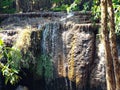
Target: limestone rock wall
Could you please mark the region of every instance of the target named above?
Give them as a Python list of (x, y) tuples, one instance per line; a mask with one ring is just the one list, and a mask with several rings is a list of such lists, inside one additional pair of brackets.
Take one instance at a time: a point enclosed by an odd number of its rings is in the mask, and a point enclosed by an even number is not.
[(107, 90), (106, 87), (106, 82), (105, 77), (106, 79), (105, 71), (106, 73), (105, 68), (105, 56), (103, 43), (102, 45), (99, 39), (100, 38), (96, 38), (96, 48), (95, 59), (93, 65), (94, 63), (93, 70), (92, 68), (90, 79), (91, 79), (90, 82), (90, 86), (91, 90)]
[[(90, 30), (93, 29), (90, 25), (84, 24), (68, 24), (64, 25), (60, 23), (50, 23), (46, 25), (44, 30), (43, 33), (42, 42), (44, 42), (40, 44), (42, 44), (43, 53), (49, 54), (53, 57), (52, 58), (54, 69), (54, 79), (64, 78), (64, 84), (67, 86), (68, 90), (86, 90), (89, 88), (90, 76), (90, 72), (91, 72), (94, 60), (95, 43), (95, 37), (94, 30)], [(53, 84), (53, 87), (57, 87)], [(65, 90), (67, 89), (63, 89), (61, 90)], [(59, 90), (61, 89), (60, 87)], [(74, 85), (72, 85), (73, 83)], [(74, 88), (72, 87), (74, 86)], [(69, 80), (66, 80), (67, 79)], [(59, 80), (58, 81), (59, 83)]]
[[(79, 14), (75, 16), (74, 15), (69, 18), (66, 18), (66, 16), (57, 18), (50, 17), (46, 18), (41, 17), (33, 18), (21, 18), (15, 17), (11, 20), (10, 18), (2, 23), (1, 26), (5, 30), (0, 33), (0, 35), (4, 40), (7, 46), (12, 46), (18, 38), (20, 34), (18, 33), (24, 31), (24, 29), (29, 28), (31, 31), (30, 39), (31, 37), (30, 44), (31, 42), (29, 49), (32, 53), (35, 58), (31, 58), (32, 64), (38, 65), (37, 59), (39, 61), (42, 59), (38, 59), (39, 56), (42, 55), (50, 56), (49, 60), (51, 64), (41, 65), (40, 63), (40, 66), (44, 66), (39, 70), (43, 70), (42, 72), (43, 76), (38, 78), (37, 80), (33, 78), (33, 83), (31, 83), (33, 87), (32, 90), (43, 90), (41, 89), (48, 90), (106, 90), (105, 77), (105, 68), (104, 55), (99, 44), (98, 39), (96, 39), (96, 30), (99, 28), (94, 27), (90, 22), (90, 15), (81, 15)], [(43, 63), (48, 62), (46, 58), (43, 59), (46, 60), (41, 63)], [(50, 77), (45, 77), (47, 76), (52, 76)], [(5, 22), (7, 23), (5, 26)], [(30, 75), (33, 76), (35, 75)], [(34, 77), (29, 77), (32, 78)]]

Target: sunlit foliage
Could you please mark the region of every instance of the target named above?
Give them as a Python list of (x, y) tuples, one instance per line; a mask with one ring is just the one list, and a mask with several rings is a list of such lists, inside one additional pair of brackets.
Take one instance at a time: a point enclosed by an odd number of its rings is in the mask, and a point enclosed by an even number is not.
[[(120, 0), (113, 0), (113, 5), (115, 16), (115, 23), (116, 27), (115, 25), (116, 30), (116, 32), (115, 30), (116, 34), (120, 35)], [(91, 10), (93, 15), (94, 15), (93, 20), (100, 19), (101, 12), (100, 9), (100, 1), (98, 0), (93, 0), (93, 5)], [(108, 15), (109, 15), (109, 14), (108, 13)]]
[(20, 67), (19, 63), (20, 64), (19, 62), (21, 58), (21, 54), (19, 50), (13, 48), (7, 47), (5, 45), (2, 39), (0, 39), (0, 71), (2, 71), (2, 73), (5, 78), (5, 83), (7, 84), (9, 82), (12, 84), (14, 84), (19, 81), (20, 77), (18, 75), (20, 69), (19, 65)]

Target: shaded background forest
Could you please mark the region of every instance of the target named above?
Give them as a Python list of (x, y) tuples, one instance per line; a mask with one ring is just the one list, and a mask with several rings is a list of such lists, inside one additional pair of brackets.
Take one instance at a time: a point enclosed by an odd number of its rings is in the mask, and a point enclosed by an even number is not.
[(88, 10), (90, 10), (90, 8), (92, 5), (93, 0), (4, 0), (0, 0), (1, 4), (0, 2), (0, 13), (7, 13), (22, 12), (30, 12), (45, 11), (51, 10), (54, 11), (65, 11), (67, 7), (71, 5), (74, 1), (77, 1), (78, 3), (78, 5), (73, 9), (76, 10), (84, 10), (82, 9), (87, 7)]

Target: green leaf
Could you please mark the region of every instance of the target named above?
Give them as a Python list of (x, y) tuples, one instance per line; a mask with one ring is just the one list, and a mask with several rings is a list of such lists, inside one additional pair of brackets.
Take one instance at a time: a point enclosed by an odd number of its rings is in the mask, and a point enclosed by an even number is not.
[(1, 38), (0, 40), (0, 46), (3, 46), (4, 44), (3, 40)]

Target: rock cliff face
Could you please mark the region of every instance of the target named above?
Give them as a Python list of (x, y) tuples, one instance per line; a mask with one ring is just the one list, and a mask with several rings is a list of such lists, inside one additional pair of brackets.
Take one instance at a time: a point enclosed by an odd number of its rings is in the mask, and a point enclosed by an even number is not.
[[(64, 78), (64, 83), (60, 88), (58, 84), (59, 89), (65, 90), (67, 90), (68, 87), (68, 90), (86, 90), (89, 88), (90, 82), (90, 76), (93, 65), (94, 60), (95, 48), (95, 34), (93, 29), (90, 25), (86, 24), (67, 24), (64, 26), (60, 23), (50, 23), (45, 26), (45, 30), (43, 32), (43, 41), (42, 45), (43, 53), (51, 54), (53, 64), (54, 68), (54, 75), (53, 77), (55, 80), (61, 78), (61, 77)], [(66, 89), (63, 86), (64, 85), (66, 85)], [(53, 84), (53, 87), (57, 87)], [(56, 81), (59, 82), (59, 81), (60, 80)], [(69, 80), (66, 80), (67, 79)]]
[[(39, 81), (44, 83), (43, 87), (42, 85), (38, 83), (32, 86), (35, 88), (31, 90), (106, 90), (105, 77), (105, 71), (104, 52), (102, 52), (101, 47), (97, 47), (101, 45), (102, 44), (98, 44), (99, 39), (96, 39), (96, 32), (98, 28), (94, 27), (90, 22), (90, 16), (91, 15), (87, 14), (82, 15), (78, 14), (79, 15), (69, 17), (65, 16), (61, 18), (50, 18), (52, 17), (44, 18), (30, 18), (24, 19), (26, 18), (17, 18), (15, 23), (11, 18), (12, 23), (8, 23), (7, 25), (2, 25), (7, 21), (3, 21), (3, 24), (1, 24), (2, 28), (7, 30), (1, 32), (2, 37), (6, 35), (7, 36), (3, 39), (6, 40), (6, 45), (8, 42), (8, 46), (12, 46), (15, 41), (18, 40), (19, 35), (18, 31), (20, 32), (24, 30), (24, 27), (29, 26), (30, 26), (32, 34), (31, 32), (31, 45), (29, 48), (32, 52), (34, 57), (37, 57), (41, 55), (48, 56), (49, 56), (49, 62), (52, 64), (47, 64), (43, 65), (42, 70), (42, 79), (38, 80), (33, 79), (33, 82)], [(15, 36), (14, 39), (10, 38), (9, 32), (16, 32), (10, 36), (12, 37)], [(10, 28), (10, 25), (12, 25), (12, 31), (8, 30)], [(37, 64), (36, 58), (34, 64)], [(42, 61), (44, 62), (48, 62), (47, 61), (47, 59), (45, 59), (46, 61)], [(19, 30), (15, 31), (15, 30), (19, 28)], [(9, 27), (9, 28), (6, 28), (6, 26)], [(38, 61), (41, 60), (40, 58)], [(6, 19), (9, 20), (11, 19)], [(5, 39), (8, 38), (7, 40)], [(41, 70), (36, 70), (39, 71)]]

